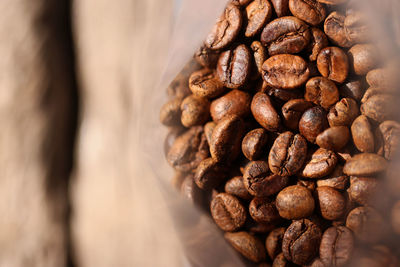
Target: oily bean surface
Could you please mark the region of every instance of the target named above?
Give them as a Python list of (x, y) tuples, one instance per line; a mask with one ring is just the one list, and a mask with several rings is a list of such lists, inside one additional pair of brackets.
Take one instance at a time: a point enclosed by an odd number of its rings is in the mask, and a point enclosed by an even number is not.
[(259, 92), (259, 93), (255, 94), (252, 100), (251, 105), (251, 109), (253, 116), (260, 125), (269, 131), (273, 131), (274, 132), (279, 130), (281, 126), (281, 121), (280, 117), (275, 108), (271, 99), (267, 94)]
[(317, 106), (309, 109), (304, 112), (301, 117), (299, 123), (299, 131), (309, 142), (314, 143), (318, 135), (322, 132), (328, 127), (328, 123), (325, 110), (321, 107)]
[(211, 102), (210, 111), (212, 119), (216, 122), (218, 122), (226, 116), (232, 115), (236, 115), (243, 118), (250, 114), (250, 107), (252, 98), (248, 93), (235, 89), (220, 97)]
[(313, 213), (315, 206), (314, 199), (310, 191), (306, 188), (302, 186), (297, 185), (293, 185), (285, 188), (277, 195), (276, 202), (276, 206), (279, 212), (280, 216), (286, 219), (293, 220), (298, 219), (305, 218), (309, 216)]

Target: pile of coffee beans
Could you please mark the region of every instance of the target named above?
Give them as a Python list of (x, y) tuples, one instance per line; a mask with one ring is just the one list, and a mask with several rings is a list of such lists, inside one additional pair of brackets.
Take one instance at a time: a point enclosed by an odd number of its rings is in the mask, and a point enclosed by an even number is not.
[(399, 80), (397, 60), (382, 62), (379, 50), (371, 38), (368, 23), (371, 19), (355, 7), (354, 1), (340, 0), (231, 0), (191, 62), (185, 68), (168, 88), (169, 101), (161, 108), (160, 121), (171, 129), (165, 141), (166, 159), (177, 172), (174, 182), (184, 196), (210, 213), (217, 226), (225, 232), (225, 238), (244, 258), (261, 266), (399, 266), (398, 239), (400, 232), (400, 181), (394, 173), (390, 186), (383, 181), (399, 142), (400, 124), (396, 119), (399, 109), (397, 88)]

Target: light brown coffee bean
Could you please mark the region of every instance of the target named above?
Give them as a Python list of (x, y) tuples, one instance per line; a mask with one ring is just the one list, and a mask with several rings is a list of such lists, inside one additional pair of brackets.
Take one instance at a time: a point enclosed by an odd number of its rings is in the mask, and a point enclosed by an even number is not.
[(344, 166), (343, 172), (350, 176), (372, 176), (380, 173), (386, 170), (388, 164), (386, 160), (382, 157), (376, 154), (368, 153), (363, 153), (352, 156), (352, 158), (348, 160)]
[(334, 82), (326, 78), (322, 77), (313, 77), (307, 81), (306, 86), (305, 94), (304, 96), (305, 100), (312, 102), (317, 105), (319, 105), (326, 109), (328, 109), (333, 105), (339, 100), (339, 92)]
[(244, 207), (237, 198), (233, 196), (226, 193), (220, 193), (212, 200), (210, 206), (211, 214), (215, 222), (222, 230), (230, 232), (235, 231), (241, 228), (244, 224), (246, 220), (246, 211)]
[(253, 74), (256, 78), (261, 77), (262, 71), (262, 66), (265, 61), (266, 61), (267, 57), (267, 52), (264, 46), (258, 41), (253, 41), (250, 47), (253, 53), (254, 61), (255, 65), (253, 65), (253, 73), (255, 69), (255, 75)]
[[(353, 44), (352, 43), (348, 38), (344, 24), (345, 20), (345, 16), (339, 12), (335, 11), (331, 13), (330, 13), (326, 19), (325, 18), (324, 27), (324, 31), (325, 33), (332, 42), (337, 45), (343, 47), (349, 47)], [(318, 1), (321, 2), (321, 0)]]
[(347, 188), (349, 183), (349, 177), (343, 173), (343, 165), (337, 165), (332, 173), (322, 179), (318, 179), (316, 183), (318, 187), (327, 186), (331, 187), (338, 190), (343, 190)]
[(377, 131), (379, 132), (379, 137), (381, 138), (381, 142), (383, 146), (383, 154), (386, 159), (391, 160), (396, 155), (397, 149), (399, 145), (400, 139), (400, 124), (396, 121), (386, 121), (382, 123), (378, 127)]
[[(367, 90), (361, 102), (362, 102), (360, 109), (361, 113), (371, 119), (377, 122), (382, 122), (386, 120), (390, 120), (394, 116), (395, 112), (395, 102), (393, 96), (388, 94), (382, 93), (371, 95), (366, 95), (371, 88)], [(370, 92), (373, 90), (369, 91)]]
[(363, 242), (369, 243), (373, 243), (377, 242), (381, 240), (383, 236), (385, 228), (385, 223), (383, 217), (374, 209), (370, 207), (357, 207), (350, 212), (347, 217), (346, 222), (346, 227), (353, 231), (357, 239)]
[(215, 50), (210, 49), (204, 44), (197, 50), (194, 56), (194, 57), (198, 63), (204, 67), (209, 69), (214, 68), (218, 60), (220, 52)]
[(180, 107), (181, 109), (181, 123), (186, 127), (191, 127), (197, 125), (201, 125), (205, 123), (209, 119), (210, 115), (210, 102), (206, 98), (193, 95), (189, 95), (189, 96), (185, 98), (182, 102)]
[(275, 12), (278, 18), (279, 17), (287, 16), (290, 14), (289, 7), (289, 0), (271, 0), (272, 5), (273, 4)]
[(358, 115), (359, 115), (359, 110), (358, 105), (356, 101), (350, 98), (343, 98), (334, 105), (336, 106), (331, 107), (331, 108), (327, 116), (328, 121), (330, 126), (332, 127), (337, 126), (350, 126)]
[(247, 190), (244, 185), (242, 176), (237, 176), (227, 181), (224, 188), (226, 193), (233, 195), (242, 199), (249, 200), (252, 198), (252, 197)]
[(302, 186), (297, 185), (293, 185), (285, 188), (277, 195), (276, 202), (276, 206), (278, 210), (280, 216), (286, 219), (293, 220), (298, 219), (305, 218), (309, 216), (313, 213), (315, 206), (314, 199), (310, 191), (306, 188)]
[(343, 83), (346, 79), (348, 74), (349, 69), (349, 65), (348, 58), (344, 51), (337, 47), (327, 47), (322, 49), (317, 58), (317, 65), (318, 69), (322, 76), (339, 83)]
[(344, 226), (340, 226), (336, 227), (331, 227), (327, 229), (324, 233), (322, 237), (320, 246), (319, 251), (321, 260), (325, 266), (331, 266), (335, 267), (344, 265), (350, 261), (354, 247), (354, 239), (353, 234), (350, 229)]
[(272, 7), (268, 0), (255, 0), (249, 4), (246, 8), (247, 24), (245, 31), (245, 37), (252, 37), (258, 34), (262, 29), (267, 22), (269, 22), (272, 16)]
[(257, 263), (265, 260), (266, 256), (266, 252), (264, 246), (260, 240), (252, 235), (246, 232), (239, 232), (235, 233), (225, 233), (225, 237), (232, 246), (242, 255), (249, 260)]
[(354, 176), (350, 178), (350, 186), (348, 190), (347, 191), (352, 201), (354, 201), (362, 205), (367, 205), (372, 203), (373, 199), (378, 191), (379, 187), (379, 182), (376, 178), (364, 177), (356, 177)]
[(363, 43), (369, 41), (371, 38), (371, 28), (369, 24), (369, 17), (368, 15), (364, 13), (359, 11), (355, 11), (350, 14), (347, 15), (344, 21), (344, 26), (347, 38), (351, 43)]
[(259, 124), (266, 129), (270, 131), (277, 131), (281, 128), (281, 123), (279, 115), (276, 111), (272, 103), (270, 98), (267, 94), (263, 93), (257, 93), (253, 98), (251, 104), (251, 110), (254, 117)]
[(243, 138), (242, 145), (242, 151), (246, 158), (250, 160), (256, 160), (261, 157), (267, 143), (268, 139), (268, 135), (266, 130), (262, 128), (258, 128), (253, 130), (246, 134), (247, 135)]
[(306, 178), (321, 178), (332, 173), (338, 161), (337, 155), (332, 151), (322, 148), (320, 148), (311, 155), (311, 159), (305, 163), (305, 165), (301, 173), (302, 176)]
[(379, 60), (379, 56), (377, 51), (377, 47), (371, 44), (355, 44), (348, 52), (350, 64), (355, 74), (360, 75), (365, 75), (377, 65)]
[(324, 219), (333, 221), (342, 218), (346, 210), (346, 201), (343, 195), (338, 191), (331, 187), (323, 186), (316, 189), (317, 203), (318, 210)]
[(235, 115), (239, 116), (239, 117), (243, 118), (250, 114), (250, 107), (252, 98), (248, 93), (238, 90), (232, 90), (223, 96), (218, 98), (211, 102), (210, 111), (212, 119), (217, 123), (226, 116)]
[(395, 89), (398, 84), (399, 80), (397, 73), (399, 71), (394, 68), (386, 67), (388, 68), (380, 68), (369, 71), (366, 76), (367, 83), (373, 88), (381, 88), (387, 90), (391, 90)]
[(204, 190), (210, 190), (218, 186), (226, 179), (227, 175), (227, 168), (223, 165), (212, 158), (207, 158), (200, 162), (195, 171), (194, 180), (198, 187)]
[(362, 115), (361, 115), (355, 119), (351, 127), (351, 131), (354, 145), (355, 145), (357, 149), (361, 152), (374, 152), (375, 146), (374, 135), (372, 131), (372, 127), (366, 116)]
[(305, 111), (313, 106), (314, 105), (310, 102), (303, 99), (292, 99), (285, 103), (282, 107), (283, 122), (285, 126), (292, 130), (296, 130), (298, 129), (299, 121), (301, 117)]
[(249, 213), (250, 215), (256, 222), (268, 224), (266, 223), (272, 223), (276, 222), (281, 219), (275, 205), (275, 202), (268, 198), (258, 198), (256, 197), (250, 202), (249, 207)]
[(189, 87), (193, 94), (200, 97), (213, 98), (218, 96), (222, 94), (225, 90), (223, 85), (216, 77), (214, 71), (207, 69), (202, 69), (191, 74), (189, 81)]
[(325, 131), (319, 134), (316, 139), (316, 144), (323, 148), (335, 151), (338, 151), (345, 147), (348, 142), (350, 138), (350, 132), (347, 126), (335, 126), (325, 130)]
[(326, 16), (326, 12), (324, 6), (316, 0), (289, 0), (289, 8), (292, 14), (298, 18), (314, 26), (318, 25), (320, 23), (324, 20)]
[(309, 59), (311, 61), (316, 61), (319, 53), (323, 48), (327, 47), (329, 43), (327, 37), (323, 31), (318, 28), (312, 26), (311, 31), (311, 39), (309, 49), (310, 54)]
[(327, 128), (328, 124), (328, 122), (326, 118), (326, 113), (324, 109), (322, 107), (316, 106), (305, 111), (301, 117), (300, 121), (299, 122), (299, 130), (303, 137), (304, 136), (309, 142), (314, 143), (315, 141), (317, 136)]
[(161, 123), (166, 126), (181, 126), (181, 111), (180, 107), (183, 100), (179, 98), (175, 98), (165, 103), (161, 108), (159, 118)]
[(340, 85), (339, 91), (340, 95), (345, 98), (351, 98), (357, 101), (360, 101), (364, 94), (365, 90), (362, 81), (358, 80), (351, 80), (347, 82), (345, 82), (341, 87)]

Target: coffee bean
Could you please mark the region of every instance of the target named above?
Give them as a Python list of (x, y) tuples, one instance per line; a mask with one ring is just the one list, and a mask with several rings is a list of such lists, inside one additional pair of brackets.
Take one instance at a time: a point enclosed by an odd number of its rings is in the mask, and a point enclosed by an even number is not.
[(178, 98), (174, 98), (163, 105), (160, 111), (160, 121), (163, 125), (168, 126), (181, 126), (181, 111), (180, 107), (182, 102), (182, 99)]
[(331, 187), (338, 190), (343, 190), (347, 188), (348, 186), (349, 181), (349, 177), (343, 173), (343, 165), (337, 165), (333, 172), (327, 176), (322, 179), (317, 180), (317, 186), (319, 187), (326, 186)]
[(244, 224), (246, 220), (246, 211), (245, 209), (238, 199), (233, 196), (226, 193), (219, 193), (211, 202), (210, 208), (213, 219), (216, 223), (222, 230), (230, 232), (235, 231), (241, 228)]
[(253, 41), (250, 47), (253, 52), (254, 60), (253, 70), (254, 68), (255, 70), (255, 77), (257, 78), (261, 76), (262, 72), (262, 66), (265, 61), (267, 58), (267, 52), (264, 46), (258, 41)]
[(381, 122), (392, 119), (396, 113), (395, 108), (396, 110), (395, 102), (392, 95), (382, 92), (378, 93), (381, 90), (375, 90), (375, 94), (366, 94), (371, 92), (373, 88), (369, 88), (365, 94), (362, 100), (361, 99), (362, 104), (360, 108), (361, 114), (365, 115), (369, 118), (377, 122)]
[(282, 54), (273, 56), (266, 60), (263, 65), (263, 78), (270, 86), (275, 87), (286, 89), (291, 89), (299, 87), (305, 83), (308, 79), (309, 75), (309, 71), (307, 63), (301, 57), (293, 55), (286, 54)]
[(246, 8), (246, 14), (248, 22), (245, 31), (245, 36), (248, 37), (252, 37), (258, 34), (262, 29), (267, 22), (269, 22), (272, 16), (272, 7), (268, 0), (255, 0), (249, 4)]
[(398, 84), (399, 80), (397, 73), (398, 69), (397, 71), (395, 68), (380, 68), (369, 71), (366, 76), (367, 83), (373, 88), (380, 88), (388, 90), (398, 88), (396, 87)]
[(277, 131), (281, 128), (280, 118), (273, 105), (270, 98), (267, 94), (263, 93), (258, 93), (252, 98), (251, 109), (252, 113), (254, 117), (259, 124), (266, 129), (270, 131)]
[(199, 204), (201, 202), (202, 194), (201, 190), (198, 188), (194, 181), (193, 176), (194, 175), (188, 175), (183, 181), (181, 185), (180, 192), (181, 190), (181, 195), (193, 203)]
[(339, 100), (339, 92), (334, 82), (326, 78), (322, 77), (313, 77), (307, 81), (305, 94), (304, 96), (305, 100), (312, 102), (317, 105), (319, 105), (326, 109), (328, 109), (333, 105)]
[(250, 52), (247, 46), (242, 44), (233, 49), (221, 53), (217, 66), (217, 77), (226, 87), (234, 89), (243, 86), (249, 77), (251, 69)]
[(210, 108), (211, 117), (217, 123), (225, 117), (225, 116), (236, 115), (243, 118), (250, 114), (250, 107), (252, 98), (248, 93), (238, 90), (233, 90), (223, 96), (212, 101)]
[(348, 74), (349, 68), (348, 58), (346, 54), (340, 48), (336, 47), (327, 47), (322, 49), (317, 58), (317, 65), (318, 69), (322, 76), (339, 83), (343, 83), (346, 79)]
[(164, 147), (164, 153), (167, 158), (167, 156), (171, 148), (175, 141), (185, 130), (185, 128), (181, 127), (172, 127), (165, 138), (164, 143), (163, 149)]
[(225, 185), (225, 192), (240, 198), (243, 199), (248, 200), (252, 198), (252, 197), (247, 190), (244, 185), (242, 176), (237, 176), (227, 181)]
[(377, 52), (377, 48), (373, 45), (369, 44), (356, 44), (350, 49), (348, 53), (351, 67), (355, 74), (360, 75), (365, 75), (376, 66), (379, 60), (379, 56)]
[(236, 5), (239, 7), (247, 6), (252, 0), (230, 0), (229, 3)]
[(330, 5), (338, 5), (346, 2), (349, 0), (318, 0), (318, 2)]
[(339, 92), (341, 96), (347, 98), (351, 98), (357, 101), (360, 101), (365, 91), (362, 83), (360, 80), (351, 80), (341, 85), (340, 89), (339, 87)]
[(271, 223), (266, 223), (268, 224), (262, 223), (258, 223), (251, 219), (249, 219), (246, 224), (245, 227), (245, 229), (249, 232), (253, 234), (266, 234), (273, 230), (276, 227), (275, 224)]
[(210, 149), (211, 156), (217, 161), (222, 162), (229, 162), (234, 160), (239, 155), (241, 147), (241, 143), (244, 132), (244, 123), (238, 116), (234, 115), (225, 116), (222, 120), (218, 122), (214, 129), (211, 140)]
[(343, 172), (348, 175), (353, 176), (372, 176), (380, 173), (386, 170), (388, 164), (386, 160), (382, 157), (376, 154), (368, 153), (362, 153), (353, 156), (352, 158), (348, 160), (344, 166)]
[(236, 233), (225, 233), (225, 237), (232, 246), (242, 255), (249, 260), (257, 263), (265, 260), (266, 252), (263, 244), (258, 238), (253, 236), (246, 232), (238, 232)]
[(203, 127), (199, 126), (191, 128), (177, 138), (171, 148), (167, 156), (167, 159), (170, 165), (179, 171), (186, 172), (194, 169), (198, 166), (201, 161), (209, 156), (209, 149), (206, 138), (204, 132)]
[(351, 258), (354, 245), (354, 238), (351, 230), (344, 226), (339, 226), (337, 227), (331, 227), (326, 230), (323, 234), (321, 241), (320, 248), (320, 256), (321, 260), (325, 266), (333, 266), (333, 267), (345, 265)]
[(194, 179), (198, 187), (205, 190), (209, 190), (218, 186), (224, 181), (227, 175), (227, 168), (215, 160), (211, 158), (207, 158), (200, 162), (196, 170), (195, 174)]
[(309, 59), (311, 61), (316, 61), (319, 53), (323, 48), (327, 47), (329, 43), (327, 37), (323, 31), (318, 28), (312, 26), (311, 31), (311, 39), (309, 49), (310, 54)]
[[(334, 11), (335, 12), (330, 13), (326, 19), (325, 18), (324, 27), (324, 31), (325, 33), (333, 43), (339, 46), (344, 47), (349, 47), (353, 44), (352, 43), (348, 38), (344, 24), (345, 20), (345, 16), (342, 14), (338, 12)], [(321, 2), (323, 1), (319, 0), (317, 1)]]
[(305, 165), (301, 173), (302, 176), (306, 178), (321, 178), (332, 173), (338, 161), (337, 155), (332, 151), (322, 148), (320, 148), (311, 155), (311, 159), (305, 163)]
[(294, 221), (287, 229), (284, 235), (282, 243), (282, 250), (285, 258), (294, 263), (300, 265), (304, 265), (308, 263), (317, 255), (321, 239), (322, 234), (320, 228), (314, 223), (307, 219), (301, 219), (303, 220)]
[(193, 95), (190, 95), (183, 100), (181, 104), (181, 123), (186, 127), (190, 127), (203, 124), (209, 119), (210, 115), (210, 102), (206, 98)]
[(277, 255), (273, 261), (273, 263), (272, 267), (289, 267), (293, 266), (293, 264), (287, 260), (283, 254), (284, 253), (281, 253)]
[(288, 131), (281, 134), (276, 138), (272, 147), (269, 154), (268, 161), (270, 169), (273, 173), (283, 176), (291, 176), (297, 173), (302, 167), (306, 157), (307, 153), (307, 141), (299, 134), (294, 134)]
[(205, 43), (207, 47), (213, 50), (217, 50), (222, 49), (228, 46), (236, 38), (240, 31), (242, 24), (242, 18), (240, 10), (236, 5), (228, 5), (224, 12), (221, 16), (217, 21), (209, 35), (207, 37)]
[(269, 172), (268, 163), (264, 161), (251, 161), (246, 167), (244, 171), (243, 178), (244, 184), (249, 193), (254, 196), (259, 197), (264, 197), (269, 196), (275, 194), (281, 190), (287, 185), (288, 181), (288, 177), (276, 175)]
[(279, 102), (279, 101), (284, 102), (295, 99), (299, 99), (303, 97), (303, 93), (301, 90), (297, 89), (288, 90), (284, 89), (276, 88), (271, 88), (265, 92), (272, 97)]
[(291, 16), (284, 17), (278, 18), (267, 24), (262, 32), (261, 37), (261, 41), (264, 46), (268, 46), (268, 51), (271, 56), (279, 54), (293, 54), (298, 53), (304, 49), (309, 43), (311, 38), (309, 27), (302, 21), (295, 17)]
[(290, 100), (283, 105), (282, 108), (283, 121), (285, 126), (292, 130), (297, 130), (299, 125), (299, 121), (301, 117), (305, 111), (313, 106), (313, 104), (303, 99), (292, 99), (294, 100)]
[(334, 105), (330, 110), (327, 116), (328, 121), (330, 126), (332, 127), (337, 126), (347, 126), (349, 127), (357, 117), (359, 113), (358, 105), (356, 101), (350, 98), (343, 98)]
[(253, 130), (246, 134), (247, 135), (243, 138), (242, 145), (242, 151), (246, 158), (250, 160), (256, 160), (261, 157), (267, 143), (268, 139), (267, 131), (262, 128), (258, 128)]
[(351, 12), (353, 13), (347, 15), (344, 21), (344, 26), (347, 38), (351, 43), (361, 43), (369, 41), (371, 33), (371, 30), (368, 24), (369, 22), (369, 16), (359, 11), (355, 11), (357, 12)]
[(391, 223), (392, 227), (395, 232), (395, 233), (400, 234), (400, 201), (397, 201), (393, 207), (391, 211)]
[(346, 201), (343, 195), (338, 191), (331, 187), (323, 186), (316, 188), (316, 192), (318, 207), (320, 213), (324, 219), (334, 221), (332, 220), (337, 220), (341, 218), (344, 214), (346, 210)]
[(287, 16), (290, 14), (289, 9), (289, 0), (271, 0), (272, 3), (274, 7), (275, 12), (278, 18), (279, 17)]
[(324, 109), (322, 107), (316, 106), (305, 111), (301, 117), (299, 123), (299, 130), (303, 137), (304, 136), (309, 142), (313, 143), (316, 141), (316, 137), (327, 128), (328, 124), (328, 122), (326, 118), (326, 113)]
[(276, 222), (281, 219), (275, 205), (275, 202), (270, 199), (266, 198), (258, 198), (256, 197), (250, 202), (249, 207), (249, 213), (250, 215), (256, 222), (268, 224), (266, 223), (272, 223)]
[(316, 258), (308, 265), (306, 266), (308, 267), (326, 267), (323, 263), (320, 258)]
[(315, 0), (289, 0), (289, 8), (292, 14), (298, 18), (314, 26), (318, 25), (320, 23), (324, 20), (326, 16), (326, 12), (324, 7), (322, 4)]
[(298, 185), (294, 185), (285, 188), (277, 195), (276, 202), (276, 206), (279, 212), (280, 216), (286, 219), (293, 220), (298, 219), (305, 218), (309, 216), (313, 213), (315, 206), (314, 198), (311, 193), (307, 188)]
[(284, 227), (280, 227), (273, 230), (267, 235), (265, 246), (268, 254), (271, 259), (274, 259), (277, 255), (281, 253), (282, 249), (282, 241), (284, 234), (286, 230)]
[(395, 156), (400, 140), (400, 123), (399, 123), (395, 121), (386, 121), (382, 123), (381, 123), (378, 128), (379, 135), (382, 139), (384, 156), (386, 159), (390, 160)]
[(215, 50), (209, 49), (206, 45), (202, 45), (196, 52), (194, 56), (197, 62), (205, 68), (209, 68), (210, 69), (215, 67), (217, 63), (219, 56), (220, 52)]
[(312, 192), (316, 189), (316, 185), (315, 181), (311, 180), (301, 179), (301, 177), (299, 177), (297, 181), (296, 185), (302, 186), (308, 189)]
[(370, 243), (375, 243), (381, 240), (383, 236), (385, 228), (385, 223), (383, 217), (374, 209), (370, 207), (357, 207), (350, 212), (347, 217), (346, 222), (346, 227), (353, 231), (357, 239), (363, 242)]
[(352, 201), (354, 201), (362, 205), (367, 205), (371, 203), (371, 201), (378, 191), (379, 187), (379, 183), (377, 179), (376, 178), (362, 177), (354, 177), (354, 176), (350, 178), (350, 186), (348, 190), (347, 191)]
[(211, 144), (212, 134), (214, 129), (216, 125), (216, 123), (212, 121), (207, 123), (204, 126), (204, 131), (208, 144)]
[(347, 126), (335, 126), (325, 130), (325, 131), (319, 134), (316, 139), (316, 143), (322, 148), (328, 149), (329, 150), (338, 151), (345, 147), (348, 142), (350, 138), (350, 132)]
[(373, 134), (371, 125), (366, 116), (362, 115), (361, 115), (355, 119), (351, 127), (351, 131), (354, 144), (359, 151), (362, 152), (374, 152), (375, 145), (374, 138), (374, 134)]
[(222, 94), (225, 90), (223, 85), (216, 77), (214, 71), (207, 69), (203, 69), (192, 73), (189, 79), (189, 87), (193, 94), (200, 97), (213, 98), (218, 96)]

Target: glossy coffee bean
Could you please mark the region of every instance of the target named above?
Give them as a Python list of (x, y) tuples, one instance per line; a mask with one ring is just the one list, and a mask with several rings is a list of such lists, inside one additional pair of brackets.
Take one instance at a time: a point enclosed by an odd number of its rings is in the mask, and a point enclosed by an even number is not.
[(377, 48), (371, 44), (356, 44), (348, 51), (349, 59), (351, 67), (355, 74), (360, 75), (365, 75), (377, 65), (379, 60), (379, 56), (377, 52)]
[(343, 195), (338, 191), (331, 187), (324, 186), (316, 188), (316, 193), (319, 213), (321, 214), (324, 219), (334, 221), (332, 220), (337, 220), (341, 218), (344, 214), (346, 210), (346, 201)]
[(356, 238), (363, 242), (369, 243), (373, 243), (377, 242), (382, 239), (385, 229), (385, 225), (383, 217), (374, 209), (370, 207), (357, 207), (350, 212), (347, 217), (346, 222), (346, 227), (347, 227), (354, 232)]
[(305, 111), (313, 106), (314, 105), (310, 102), (303, 99), (293, 99), (288, 101), (282, 106), (282, 108), (283, 122), (286, 127), (292, 130), (296, 130), (298, 129), (299, 121), (301, 117)]
[(375, 146), (374, 135), (372, 129), (372, 127), (367, 117), (363, 115), (361, 115), (355, 119), (351, 127), (351, 131), (354, 145), (355, 145), (357, 149), (361, 152), (374, 152)]
[(332, 42), (337, 45), (343, 47), (349, 47), (353, 44), (352, 43), (348, 38), (344, 24), (345, 20), (345, 16), (339, 12), (333, 11), (335, 12), (330, 13), (326, 19), (325, 18), (324, 27), (324, 31), (325, 33)]
[(239, 33), (242, 25), (242, 16), (239, 8), (235, 5), (228, 5), (223, 13), (214, 26), (210, 33), (207, 37), (205, 43), (207, 47), (213, 50), (217, 50), (222, 49), (226, 47), (233, 42)]
[(218, 186), (224, 181), (227, 175), (227, 168), (220, 163), (215, 160), (211, 158), (207, 158), (200, 162), (196, 169), (194, 179), (198, 187), (205, 190), (209, 190)]
[(317, 180), (317, 186), (319, 187), (326, 186), (331, 187), (338, 190), (344, 190), (348, 187), (349, 181), (349, 177), (343, 173), (343, 165), (337, 165), (332, 173), (322, 179)]
[(298, 18), (310, 24), (315, 26), (322, 22), (325, 19), (326, 13), (324, 6), (316, 0), (289, 0), (289, 8), (292, 14)]
[(354, 247), (354, 239), (353, 234), (350, 229), (344, 226), (340, 226), (336, 227), (331, 227), (326, 230), (323, 234), (319, 250), (321, 260), (325, 266), (330, 266), (334, 267), (338, 266), (342, 266), (349, 262), (351, 258)]
[(357, 101), (360, 101), (365, 91), (365, 90), (363, 87), (363, 83), (359, 80), (351, 80), (347, 82), (346, 82), (340, 86), (339, 91), (341, 96), (345, 98), (351, 98)]
[(332, 173), (338, 161), (337, 155), (332, 151), (322, 148), (320, 148), (311, 155), (311, 159), (305, 163), (305, 165), (301, 173), (302, 176), (306, 178), (321, 178)]
[(349, 65), (348, 58), (344, 51), (337, 47), (327, 47), (322, 49), (317, 58), (317, 65), (318, 69), (322, 76), (339, 83), (343, 83), (347, 78), (349, 69)]
[(190, 127), (203, 124), (209, 119), (210, 113), (209, 108), (210, 110), (210, 102), (206, 98), (193, 95), (189, 95), (189, 96), (185, 98), (182, 102), (180, 107), (181, 109), (181, 123), (186, 127)]
[(252, 37), (258, 34), (263, 28), (267, 22), (269, 22), (272, 16), (272, 7), (268, 0), (255, 0), (249, 4), (246, 8), (245, 12), (247, 17), (248, 22), (245, 31), (245, 37)]
[(267, 144), (268, 139), (268, 135), (266, 130), (262, 128), (258, 128), (253, 130), (246, 134), (247, 135), (243, 138), (242, 145), (242, 151), (246, 158), (250, 160), (256, 160), (260, 158), (264, 152), (264, 150)]
[(243, 176), (243, 181), (246, 188), (251, 195), (258, 197), (266, 197), (275, 194), (281, 190), (287, 185), (288, 181), (288, 177), (284, 176), (277, 175), (270, 172), (268, 167), (268, 163), (264, 161), (253, 161), (246, 165)]
[(209, 49), (206, 45), (202, 45), (196, 52), (194, 56), (194, 57), (198, 63), (204, 67), (209, 69), (214, 68), (218, 60), (220, 52), (215, 50)]
[(225, 192), (234, 196), (238, 197), (242, 199), (248, 200), (252, 198), (252, 197), (247, 190), (244, 185), (242, 176), (236, 176), (226, 182), (225, 187)]
[(252, 113), (257, 122), (263, 127), (269, 131), (278, 131), (281, 126), (281, 122), (280, 117), (274, 107), (270, 98), (267, 94), (263, 93), (258, 93), (252, 98), (251, 109)]
[(250, 47), (252, 52), (253, 52), (254, 63), (255, 63), (252, 68), (256, 70), (256, 78), (261, 77), (262, 71), (262, 66), (265, 61), (267, 58), (267, 52), (264, 46), (258, 41), (253, 41)]
[(327, 37), (323, 31), (318, 28), (314, 27), (310, 28), (311, 34), (311, 39), (309, 47), (310, 57), (309, 55), (309, 60), (312, 61), (316, 61), (319, 53), (323, 48), (327, 47), (329, 43)]
[(264, 260), (266, 256), (266, 252), (264, 246), (260, 240), (252, 235), (246, 232), (238, 232), (236, 233), (225, 233), (225, 237), (230, 244), (242, 255), (246, 258), (253, 262), (260, 262)]
[(346, 126), (350, 127), (353, 122), (357, 117), (359, 114), (359, 110), (357, 102), (353, 99), (349, 98), (343, 98), (335, 104), (329, 111), (327, 117), (329, 124), (331, 127), (338, 126)]
[(241, 228), (244, 224), (246, 220), (246, 211), (244, 207), (237, 198), (233, 196), (226, 193), (219, 193), (211, 202), (210, 208), (213, 219), (216, 223), (222, 230), (230, 232), (235, 231)]
[(295, 17), (289, 16), (278, 18), (267, 24), (263, 31), (261, 35), (261, 41), (264, 46), (268, 46), (268, 51), (271, 56), (279, 54), (295, 54), (301, 51), (309, 44), (311, 37), (310, 31), (308, 26), (302, 21)]
[(249, 213), (250, 215), (256, 222), (268, 224), (266, 223), (273, 223), (278, 221), (278, 220), (282, 218), (280, 217), (275, 205), (275, 202), (268, 198), (258, 198), (256, 197), (250, 202), (249, 207)]
[(307, 153), (307, 142), (304, 137), (299, 134), (294, 134), (288, 131), (281, 134), (276, 138), (268, 156), (268, 161), (270, 170), (275, 174), (283, 176), (291, 176), (297, 173), (302, 167), (306, 157)]
[(354, 157), (348, 160), (344, 166), (343, 172), (350, 176), (372, 176), (381, 173), (386, 170), (388, 164), (386, 160), (382, 157), (376, 154), (368, 153), (363, 153), (352, 156)]
[(344, 21), (344, 26), (347, 38), (351, 43), (363, 43), (369, 41), (371, 38), (371, 30), (368, 24), (369, 23), (369, 16), (360, 11), (356, 11), (349, 14), (347, 15)]
[(282, 249), (282, 241), (284, 234), (286, 230), (284, 227), (280, 227), (273, 230), (267, 235), (265, 246), (268, 254), (271, 259), (274, 259), (277, 255), (281, 253)]
[(236, 115), (243, 118), (250, 114), (250, 107), (252, 98), (248, 93), (235, 89), (220, 97), (211, 102), (210, 111), (212, 119), (217, 123), (225, 117), (225, 116)]
[(393, 159), (396, 154), (400, 141), (400, 123), (393, 121), (389, 120), (391, 121), (386, 121), (380, 124), (377, 130), (381, 139), (383, 139), (381, 141), (383, 145), (383, 154), (385, 158), (389, 160)]
[(279, 17), (287, 16), (290, 14), (289, 7), (289, 0), (271, 0), (271, 2), (273, 5), (275, 12), (278, 18)]
[(310, 73), (308, 67), (307, 63), (300, 57), (295, 55), (283, 54), (279, 54), (271, 57), (264, 62), (263, 67), (263, 78), (270, 86), (279, 88), (288, 89), (292, 89), (300, 86), (304, 84), (308, 79)]
[(303, 137), (304, 136), (309, 142), (313, 143), (316, 141), (316, 137), (327, 128), (328, 124), (325, 111), (322, 107), (316, 106), (305, 111), (301, 117), (299, 123), (299, 130)]
[(308, 263), (317, 255), (320, 244), (322, 234), (320, 228), (314, 223), (307, 219), (301, 219), (303, 220), (294, 221), (287, 229), (284, 235), (282, 243), (282, 250), (285, 258), (294, 263), (300, 265), (304, 265)]
[(213, 98), (218, 96), (222, 94), (225, 90), (223, 85), (216, 77), (214, 71), (207, 69), (202, 69), (191, 74), (189, 81), (189, 87), (193, 94), (200, 97)]
[(307, 81), (306, 86), (305, 94), (304, 96), (305, 100), (312, 102), (317, 105), (319, 105), (328, 110), (331, 106), (335, 104), (339, 99), (339, 92), (334, 82), (326, 78), (322, 77), (313, 77)]
[(352, 201), (354, 201), (359, 204), (363, 205), (367, 205), (372, 203), (373, 198), (374, 196), (375, 198), (379, 188), (379, 182), (380, 181), (375, 178), (363, 177), (356, 177), (354, 176), (350, 178), (350, 186), (347, 191)]
[(345, 147), (348, 142), (350, 138), (350, 132), (347, 126), (335, 126), (327, 129), (318, 135), (316, 139), (316, 144), (320, 146), (322, 148), (328, 149), (329, 150), (338, 151)]
[(160, 115), (159, 115), (161, 123), (166, 126), (180, 126), (181, 124), (181, 111), (180, 107), (181, 105), (182, 99), (178, 98), (174, 98), (163, 105), (160, 111)]
[(220, 55), (217, 66), (217, 77), (226, 87), (234, 89), (243, 86), (249, 77), (251, 69), (250, 52), (246, 45), (242, 44), (235, 48), (230, 50), (225, 51)]
[(298, 219), (305, 218), (309, 216), (313, 213), (315, 206), (314, 199), (310, 191), (306, 188), (302, 186), (297, 185), (293, 185), (285, 188), (277, 195), (276, 202), (276, 206), (279, 212), (280, 216), (286, 219), (293, 220)]

